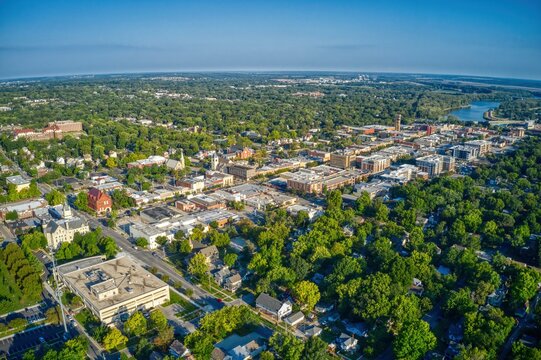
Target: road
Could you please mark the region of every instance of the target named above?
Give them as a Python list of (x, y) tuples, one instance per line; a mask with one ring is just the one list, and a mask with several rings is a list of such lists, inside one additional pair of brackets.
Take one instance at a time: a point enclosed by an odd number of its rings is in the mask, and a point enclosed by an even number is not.
[(519, 338), (522, 333), (523, 328), (532, 320), (535, 313), (534, 310), (541, 296), (541, 292), (538, 292), (534, 299), (530, 303), (530, 310), (528, 314), (524, 318), (520, 320), (511, 333), (499, 354), (498, 359), (502, 360), (507, 358), (507, 356), (512, 347), (513, 343)]
[(180, 282), (185, 289), (191, 289), (193, 293), (192, 297), (200, 302), (210, 305), (215, 309), (219, 309), (225, 305), (220, 302), (212, 295), (206, 291), (196, 286), (187, 280), (182, 276), (169, 264), (160, 257), (152, 255), (151, 252), (139, 249), (137, 250), (133, 248), (133, 244), (125, 237), (116, 231), (103, 225), (99, 220), (92, 216), (82, 212), (77, 212), (78, 215), (84, 218), (88, 221), (90, 227), (94, 229), (100, 227), (103, 235), (113, 238), (122, 251), (130, 256), (144, 267), (154, 267), (161, 273), (167, 275), (174, 282)]

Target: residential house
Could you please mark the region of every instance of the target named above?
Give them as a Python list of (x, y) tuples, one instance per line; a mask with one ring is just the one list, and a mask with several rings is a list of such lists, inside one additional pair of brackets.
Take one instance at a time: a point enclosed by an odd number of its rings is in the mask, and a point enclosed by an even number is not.
[(295, 313), (286, 318), (285, 321), (288, 325), (292, 326), (296, 326), (301, 323), (305, 320), (305, 318), (304, 314), (300, 311), (299, 311)]
[(283, 302), (276, 299), (265, 293), (261, 293), (256, 300), (256, 307), (264, 312), (277, 317), (282, 318), (288, 315), (292, 312), (292, 304), (288, 301)]
[(175, 358), (177, 359), (180, 358), (184, 358), (190, 355), (190, 351), (178, 340), (174, 340), (169, 347), (169, 354)]
[(343, 351), (354, 351), (357, 346), (358, 342), (358, 340), (351, 336), (345, 333), (341, 333), (341, 334), (337, 340), (337, 342), (340, 347)]

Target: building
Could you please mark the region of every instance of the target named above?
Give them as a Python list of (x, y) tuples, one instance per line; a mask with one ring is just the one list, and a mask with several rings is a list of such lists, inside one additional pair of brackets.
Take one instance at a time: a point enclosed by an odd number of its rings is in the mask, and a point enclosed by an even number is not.
[(426, 172), (429, 177), (439, 176), (442, 172), (453, 171), (455, 167), (455, 163), (454, 159), (448, 156), (436, 155), (427, 155), (416, 159), (416, 164), (421, 172)]
[(167, 237), (167, 233), (166, 231), (155, 226), (149, 225), (144, 225), (140, 223), (133, 223), (129, 226), (130, 236), (135, 239), (142, 238), (147, 240), (149, 249), (156, 249), (158, 246), (157, 239), (160, 237)]
[(88, 206), (98, 214), (103, 214), (111, 211), (113, 203), (111, 197), (104, 192), (96, 188), (91, 188), (87, 194), (88, 202)]
[(345, 333), (342, 333), (337, 340), (337, 342), (340, 346), (340, 348), (344, 351), (354, 351), (357, 346), (358, 340), (351, 336)]
[(289, 316), (285, 319), (285, 322), (290, 326), (296, 326), (301, 323), (305, 320), (305, 317), (302, 311), (299, 311)]
[(189, 189), (189, 191), (194, 192), (194, 193), (201, 192), (204, 190), (205, 184), (204, 176), (192, 176), (194, 177), (190, 177), (179, 180), (176, 183), (177, 186), (180, 186)]
[(331, 153), (330, 158), (330, 162), (329, 164), (330, 166), (342, 169), (347, 169), (351, 167), (351, 164), (355, 157), (354, 153), (353, 152), (344, 150), (345, 151), (335, 152)]
[(127, 257), (121, 257), (102, 262), (101, 257), (94, 257), (74, 261), (58, 267), (59, 276), (65, 286), (72, 292), (81, 298), (85, 306), (103, 323), (107, 325), (126, 318), (133, 313), (140, 310), (148, 310), (168, 302), (170, 298), (168, 285), (161, 280)]
[(373, 174), (381, 172), (390, 167), (391, 163), (391, 158), (379, 155), (373, 155), (371, 156), (361, 158), (361, 169)]
[(175, 339), (171, 344), (169, 347), (169, 354), (175, 358), (176, 359), (181, 358), (185, 358), (190, 355), (190, 351), (178, 340)]
[(216, 171), (218, 169), (219, 163), (219, 158), (217, 154), (214, 154), (211, 156), (210, 167), (212, 171)]
[(344, 170), (324, 165), (319, 166), (307, 169), (299, 169), (299, 171), (292, 173), (283, 173), (282, 177), (287, 180), (287, 187), (288, 189), (305, 193), (312, 193), (317, 194), (322, 193), (324, 189), (331, 190), (337, 189), (346, 186), (353, 185), (358, 181), (367, 176), (367, 175), (355, 170)]
[(10, 176), (6, 178), (6, 182), (9, 186), (9, 184), (14, 185), (17, 192), (19, 192), (30, 187), (31, 182), (30, 181), (25, 179), (20, 175), (16, 175), (14, 176)]
[(477, 148), (469, 146), (460, 145), (456, 145), (451, 148), (453, 156), (454, 157), (458, 159), (467, 160), (471, 160), (477, 158), (479, 154), (479, 150)]
[(255, 166), (239, 164), (232, 164), (228, 166), (227, 167), (227, 172), (232, 175), (239, 178), (244, 180), (248, 180), (256, 176), (257, 172)]
[(395, 117), (394, 124), (395, 131), (400, 131), (401, 129), (401, 118), (402, 118), (401, 114), (397, 114)]
[(49, 122), (48, 125), (50, 127), (56, 126), (58, 129), (65, 133), (83, 132), (83, 127), (81, 122), (77, 122), (69, 120), (64, 120), (66, 121), (59, 121)]
[(193, 196), (187, 199), (192, 203), (195, 204), (196, 207), (200, 209), (207, 210), (225, 209), (226, 207), (225, 202), (220, 199), (216, 198), (203, 194), (198, 194), (200, 195)]
[(128, 169), (133, 168), (139, 168), (141, 169), (145, 167), (151, 167), (155, 165), (158, 166), (164, 165), (167, 159), (165, 157), (157, 155), (152, 155), (154, 156), (150, 156), (146, 159), (138, 160), (127, 164)]
[(5, 220), (7, 213), (16, 213), (19, 220), (20, 219), (26, 219), (34, 216), (35, 211), (39, 209), (45, 208), (47, 206), (47, 202), (42, 199), (38, 199), (34, 200), (25, 200), (20, 202), (8, 204), (0, 208), (0, 218)]
[(257, 330), (246, 335), (242, 336), (236, 334), (232, 334), (215, 345), (210, 358), (212, 360), (249, 360), (258, 358), (258, 355), (266, 349), (266, 339), (268, 336), (263, 334), (263, 329), (261, 333)]
[(230, 174), (225, 173), (211, 170), (206, 172), (205, 177), (205, 187), (225, 187), (234, 185), (234, 176)]
[(491, 144), (489, 141), (483, 140), (471, 140), (473, 141), (468, 141), (464, 143), (465, 146), (470, 147), (471, 147), (477, 150), (478, 156), (484, 156), (490, 152), (491, 148)]
[(288, 315), (292, 312), (292, 304), (288, 301), (282, 302), (276, 299), (265, 293), (261, 293), (256, 300), (256, 308), (257, 308), (266, 313), (277, 317), (282, 318)]
[(91, 230), (85, 220), (76, 216), (73, 216), (72, 211), (69, 205), (65, 204), (62, 211), (61, 218), (47, 221), (42, 224), (43, 232), (47, 240), (48, 246), (53, 249), (58, 249), (63, 242), (70, 243), (74, 240), (75, 234), (85, 234)]

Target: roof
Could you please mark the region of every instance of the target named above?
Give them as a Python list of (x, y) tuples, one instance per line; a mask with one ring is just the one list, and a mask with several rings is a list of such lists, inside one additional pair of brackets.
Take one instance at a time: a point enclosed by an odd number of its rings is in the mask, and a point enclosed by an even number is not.
[(282, 302), (276, 299), (265, 293), (261, 293), (257, 298), (256, 300), (256, 304), (270, 311), (274, 312), (278, 312), (282, 306), (283, 304)]
[(234, 284), (235, 283), (242, 281), (241, 275), (237, 273), (231, 276), (226, 279), (226, 283)]
[[(75, 289), (85, 302), (91, 303), (94, 308), (99, 311), (119, 303), (168, 286), (167, 284), (143, 268), (128, 257), (121, 257), (98, 263), (94, 260), (91, 264), (85, 259), (74, 261), (57, 268), (64, 282), (68, 284), (70, 288)], [(116, 287), (118, 294), (99, 300), (96, 294), (100, 289), (94, 286), (103, 284), (108, 290), (112, 286)], [(91, 292), (91, 288), (95, 290)]]
[(201, 249), (200, 251), (199, 249), (199, 253), (203, 254), (204, 256), (208, 258), (216, 255), (219, 253), (217, 248), (215, 245), (211, 245)]
[(16, 185), (25, 185), (30, 183), (30, 181), (25, 179), (20, 175), (14, 175), (16, 176), (11, 176), (6, 178), (6, 181), (9, 183)]
[(88, 192), (88, 195), (92, 198), (96, 200), (103, 199), (101, 198), (105, 198), (109, 199), (109, 196), (97, 188), (93, 187), (95, 188), (91, 188)]
[(298, 311), (287, 318), (286, 321), (287, 322), (290, 324), (294, 324), (304, 320), (304, 314), (300, 311)]
[(179, 340), (174, 340), (169, 347), (170, 350), (175, 352), (176, 353), (181, 355), (185, 353), (187, 349)]

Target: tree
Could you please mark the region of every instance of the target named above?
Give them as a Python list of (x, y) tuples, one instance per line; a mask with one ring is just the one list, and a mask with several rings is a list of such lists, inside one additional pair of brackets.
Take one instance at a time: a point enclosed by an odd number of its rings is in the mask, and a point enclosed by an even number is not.
[(456, 291), (451, 291), (448, 297), (443, 306), (443, 310), (445, 311), (447, 315), (454, 318), (458, 318), (464, 315), (469, 312), (475, 311), (477, 307), (474, 302), (471, 295), (471, 291), (467, 288), (463, 288)]
[(11, 211), (7, 213), (6, 214), (5, 219), (8, 221), (14, 221), (18, 219), (18, 215), (17, 211)]
[(33, 250), (41, 249), (45, 249), (47, 246), (47, 242), (46, 238), (44, 234), (38, 231), (34, 231), (34, 232), (27, 234), (23, 235), (21, 238), (21, 242), (22, 248), (25, 248)]
[(225, 247), (229, 245), (230, 243), (230, 238), (228, 234), (226, 233), (221, 233), (216, 230), (212, 230), (211, 232), (210, 230), (209, 238), (212, 244), (218, 247)]
[(110, 169), (115, 168), (118, 166), (116, 158), (112, 157), (108, 157), (106, 161), (106, 167)]
[(16, 318), (11, 320), (10, 320), (8, 324), (9, 328), (14, 329), (22, 328), (22, 327), (26, 326), (28, 322), (27, 321), (25, 318)]
[(49, 204), (49, 205), (54, 206), (62, 204), (64, 204), (66, 200), (66, 196), (62, 193), (59, 191), (55, 189), (54, 189), (47, 194), (46, 193), (45, 198)]
[(59, 308), (57, 307), (51, 307), (46, 311), (45, 315), (48, 323), (55, 324), (59, 324), (60, 322)]
[(294, 285), (293, 292), (298, 302), (306, 306), (307, 311), (311, 311), (320, 299), (320, 294), (319, 289), (315, 283), (308, 281), (304, 280)]
[(227, 267), (232, 267), (235, 263), (237, 261), (238, 255), (234, 253), (228, 253), (224, 255), (224, 259), (223, 260), (225, 265), (229, 266)]
[(135, 244), (139, 247), (143, 248), (147, 248), (149, 244), (148, 240), (145, 238), (141, 237), (136, 239)]
[(393, 342), (393, 351), (397, 359), (409, 359), (414, 360), (422, 358), (424, 354), (436, 346), (436, 338), (430, 330), (429, 324), (421, 319), (413, 322), (406, 324), (402, 330), (398, 335)]
[(155, 328), (159, 330), (162, 330), (166, 328), (168, 323), (166, 318), (162, 311), (158, 309), (158, 310), (153, 311), (150, 315), (150, 326), (151, 328)]
[(537, 290), (537, 285), (539, 281), (539, 275), (534, 271), (527, 269), (520, 269), (515, 276), (511, 285), (510, 291), (510, 295), (512, 302), (515, 306), (522, 306), (526, 301), (530, 299), (536, 294)]
[(106, 350), (109, 351), (117, 350), (126, 344), (128, 340), (128, 338), (121, 333), (117, 328), (111, 328), (107, 335), (104, 337), (103, 341), (103, 345)]
[(401, 295), (393, 299), (392, 305), (389, 316), (390, 316), (390, 320), (388, 324), (390, 331), (395, 335), (401, 332), (404, 324), (412, 323), (421, 318), (422, 313), (421, 310), (418, 297), (413, 295)]
[(124, 324), (124, 330), (128, 335), (133, 336), (140, 336), (147, 332), (147, 321), (143, 314), (139, 311), (137, 311), (132, 314)]
[(203, 254), (199, 253), (196, 253), (190, 260), (188, 266), (188, 272), (192, 275), (196, 277), (201, 279), (202, 278), (207, 274), (209, 270), (209, 266), (207, 260), (207, 259)]
[(168, 240), (166, 236), (160, 236), (156, 239), (156, 243), (161, 246), (163, 247), (168, 241)]
[(324, 360), (328, 358), (326, 350), (328, 346), (323, 340), (316, 336), (313, 336), (308, 339), (305, 344), (304, 349), (302, 356), (302, 359), (317, 360)]
[(355, 203), (355, 207), (356, 211), (360, 214), (364, 214), (366, 209), (370, 206), (371, 202), (371, 199), (369, 193), (365, 191), (362, 191), (360, 196), (356, 199)]
[(84, 211), (89, 211), (88, 203), (88, 199), (87, 194), (83, 192), (79, 192), (77, 195), (76, 199), (74, 202), (74, 204), (79, 210)]
[(259, 359), (262, 360), (274, 360), (275, 358), (273, 354), (269, 351), (265, 351), (261, 353)]
[(391, 278), (387, 274), (379, 272), (368, 276), (365, 280), (361, 280), (359, 289), (354, 293), (351, 301), (354, 313), (369, 321), (374, 321), (379, 317), (388, 315), (391, 305), (390, 299), (391, 293)]
[(274, 348), (277, 353), (281, 358), (291, 360), (300, 360), (303, 354), (304, 346), (303, 342), (290, 333), (282, 334), (275, 332), (269, 340), (269, 345)]
[(163, 351), (169, 346), (174, 339), (174, 331), (172, 327), (170, 326), (166, 326), (166, 327), (160, 330), (157, 337), (154, 340), (154, 345)]

